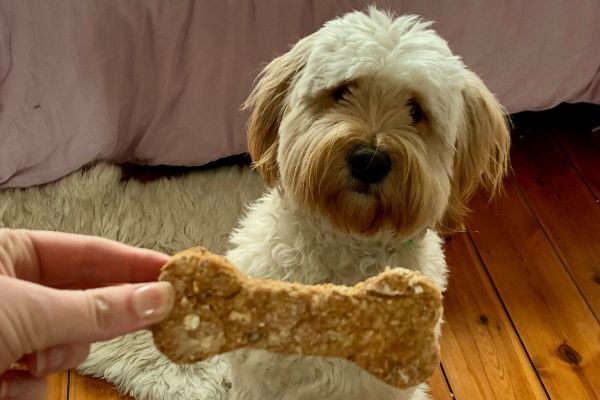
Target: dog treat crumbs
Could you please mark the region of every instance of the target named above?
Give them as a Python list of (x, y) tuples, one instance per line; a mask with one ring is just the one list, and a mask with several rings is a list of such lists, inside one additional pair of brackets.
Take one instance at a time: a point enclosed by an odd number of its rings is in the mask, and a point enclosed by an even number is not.
[(189, 314), (184, 317), (184, 321), (183, 322), (186, 330), (194, 330), (198, 328), (200, 324), (200, 319), (197, 315), (191, 314)]
[(291, 355), (307, 355), (344, 358), (354, 363), (388, 384), (402, 389), (425, 381), (439, 365), (439, 348), (433, 332), (442, 312), (441, 293), (422, 273), (404, 269), (387, 269), (379, 275), (351, 287), (328, 284), (308, 285), (245, 277), (225, 258), (201, 248), (193, 248), (175, 255), (162, 271), (160, 280), (171, 282), (176, 292), (175, 307), (166, 319), (153, 327), (154, 340), (158, 349), (174, 362), (191, 363), (244, 347)]

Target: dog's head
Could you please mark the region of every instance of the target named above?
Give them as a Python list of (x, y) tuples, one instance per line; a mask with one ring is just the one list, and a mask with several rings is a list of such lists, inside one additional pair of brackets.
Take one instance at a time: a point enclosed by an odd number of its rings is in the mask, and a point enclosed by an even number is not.
[(341, 230), (366, 234), (388, 229), (404, 236), (415, 234), (427, 227), (457, 229), (466, 211), (466, 202), (481, 185), (494, 193), (500, 184), (508, 163), (509, 133), (502, 109), (478, 77), (466, 68), (460, 59), (452, 54), (446, 42), (416, 16), (404, 16), (396, 18), (372, 8), (367, 13), (355, 12), (326, 23), (319, 31), (301, 40), (287, 53), (272, 61), (263, 71), (247, 102), (252, 111), (248, 131), (249, 150), (255, 165), (269, 185), (279, 185), (285, 194), (302, 206), (320, 212)]

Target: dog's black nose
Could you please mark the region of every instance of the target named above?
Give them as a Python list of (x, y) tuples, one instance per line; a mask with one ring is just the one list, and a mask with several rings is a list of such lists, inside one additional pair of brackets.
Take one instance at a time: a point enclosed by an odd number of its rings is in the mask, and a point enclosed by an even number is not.
[(353, 149), (350, 153), (348, 159), (348, 164), (353, 177), (365, 183), (372, 184), (382, 181), (389, 172), (391, 168), (391, 159), (386, 153), (369, 146), (362, 145)]

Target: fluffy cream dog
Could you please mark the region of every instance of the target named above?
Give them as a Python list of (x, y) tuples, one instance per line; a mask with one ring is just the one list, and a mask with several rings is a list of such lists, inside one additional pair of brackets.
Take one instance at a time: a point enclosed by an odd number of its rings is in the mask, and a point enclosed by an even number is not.
[[(247, 103), (253, 110), (249, 126), (249, 149), (256, 166), (272, 189), (253, 205), (232, 236), (232, 249), (227, 256), (248, 275), (314, 284), (325, 282), (352, 285), (381, 271), (387, 265), (421, 270), (444, 290), (447, 271), (439, 231), (459, 229), (468, 198), (482, 185), (494, 194), (508, 166), (509, 131), (501, 108), (480, 80), (450, 50), (446, 42), (416, 16), (393, 17), (372, 7), (367, 13), (355, 12), (326, 23), (322, 29), (298, 42), (289, 52), (271, 62), (264, 70)], [(227, 355), (231, 367), (232, 399), (242, 400), (387, 399), (426, 399), (425, 385), (403, 391), (387, 386), (345, 360), (282, 356), (261, 351), (243, 350)]]

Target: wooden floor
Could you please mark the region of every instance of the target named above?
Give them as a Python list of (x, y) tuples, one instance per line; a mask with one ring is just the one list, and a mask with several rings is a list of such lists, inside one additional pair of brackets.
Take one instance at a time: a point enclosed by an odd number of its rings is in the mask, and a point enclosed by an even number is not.
[[(516, 129), (512, 154), (513, 174), (507, 178), (504, 195), (492, 204), (478, 196), (472, 203), (474, 210), (468, 224), (469, 232), (454, 235), (447, 243), (447, 257), (451, 269), (450, 286), (445, 296), (445, 325), (442, 338), (442, 365), (430, 381), (434, 399), (478, 400), (482, 399), (523, 400), (538, 399), (575, 400), (600, 399), (600, 132), (591, 133), (589, 129), (569, 128), (569, 123), (540, 124), (534, 119)], [(98, 380), (65, 373), (52, 376), (48, 399), (100, 400), (121, 399), (108, 384)]]

